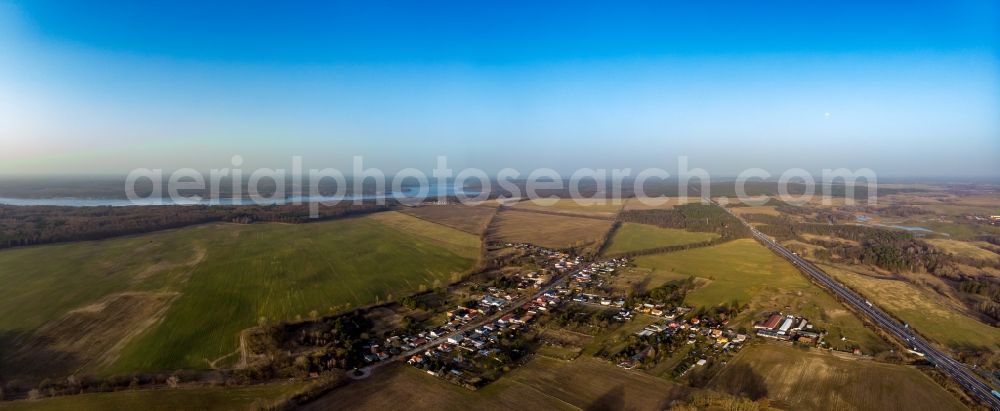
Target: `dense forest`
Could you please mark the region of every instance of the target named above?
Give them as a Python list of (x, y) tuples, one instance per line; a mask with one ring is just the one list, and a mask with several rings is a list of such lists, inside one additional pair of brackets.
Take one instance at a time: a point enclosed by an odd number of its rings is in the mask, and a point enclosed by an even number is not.
[(230, 222), (239, 223), (268, 222), (301, 223), (383, 210), (389, 207), (385, 205), (344, 203), (330, 206), (319, 205), (319, 217), (315, 219), (309, 218), (309, 205), (228, 206), (147, 206), (113, 207), (109, 206), (91, 207), (23, 206), (10, 206), (0, 205), (0, 248), (5, 248), (68, 241), (94, 240), (212, 222)]
[(775, 206), (776, 211), (786, 215), (793, 215), (805, 221), (828, 224), (835, 224), (855, 221), (858, 214), (869, 214), (892, 217), (908, 217), (931, 214), (933, 213), (919, 207), (902, 205), (875, 206), (862, 204), (832, 208), (820, 208), (803, 206), (785, 202), (772, 198), (767, 204)]

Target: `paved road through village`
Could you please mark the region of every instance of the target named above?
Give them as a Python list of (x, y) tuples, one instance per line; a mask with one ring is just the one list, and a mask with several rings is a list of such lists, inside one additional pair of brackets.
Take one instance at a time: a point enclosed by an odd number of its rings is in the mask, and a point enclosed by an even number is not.
[(512, 312), (517, 308), (535, 299), (540, 297), (545, 293), (551, 290), (569, 276), (596, 262), (594, 261), (582, 262), (577, 269), (570, 270), (553, 278), (547, 285), (542, 287), (536, 292), (530, 295), (517, 300), (513, 301), (504, 308), (493, 314), (470, 322), (450, 333), (438, 337), (408, 351), (406, 351), (394, 357), (371, 365), (362, 370), (366, 375), (375, 369), (398, 360), (404, 360), (409, 358), (414, 355), (446, 342), (448, 338), (458, 335), (462, 335), (486, 324), (494, 321)]

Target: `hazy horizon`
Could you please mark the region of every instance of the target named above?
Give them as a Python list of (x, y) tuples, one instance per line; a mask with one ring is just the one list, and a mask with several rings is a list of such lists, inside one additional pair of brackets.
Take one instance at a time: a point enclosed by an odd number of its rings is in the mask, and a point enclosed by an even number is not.
[(334, 167), (349, 171), (353, 156), (364, 156), (366, 166), (392, 171), (409, 167), (430, 171), (438, 155), (447, 155), (451, 168), (516, 169), (552, 168), (566, 175), (576, 168), (677, 168), (677, 157), (688, 156), (690, 165), (720, 176), (733, 176), (752, 166), (779, 173), (785, 169), (871, 168), (882, 177), (1000, 177), (1000, 26), (997, 3), (986, 1), (884, 5), (850, 2), (822, 4), (785, 3), (777, 7), (638, 4), (613, 9), (586, 2), (519, 8), (456, 2), (436, 10), (386, 3), (293, 8), (260, 3), (143, 5), (124, 3), (102, 8), (88, 3), (0, 2), (0, 175), (122, 175), (135, 168), (227, 168), (233, 155), (244, 157), (243, 169), (290, 167), (291, 156), (303, 156), (305, 167)]

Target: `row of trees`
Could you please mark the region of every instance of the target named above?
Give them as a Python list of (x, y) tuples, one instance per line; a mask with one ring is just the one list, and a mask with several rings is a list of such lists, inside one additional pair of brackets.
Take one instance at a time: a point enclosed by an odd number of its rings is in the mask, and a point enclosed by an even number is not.
[(215, 384), (224, 385), (237, 383), (231, 374), (223, 371), (213, 371), (209, 372), (192, 370), (188, 371), (179, 370), (172, 373), (151, 373), (119, 374), (101, 377), (91, 376), (71, 375), (65, 378), (45, 378), (36, 382), (29, 383), (25, 381), (15, 380), (7, 381), (4, 387), (0, 387), (0, 400), (25, 399), (37, 399), (48, 397), (89, 393), (108, 392), (154, 386), (165, 386), (171, 388), (175, 388), (183, 382), (192, 382), (204, 384)]

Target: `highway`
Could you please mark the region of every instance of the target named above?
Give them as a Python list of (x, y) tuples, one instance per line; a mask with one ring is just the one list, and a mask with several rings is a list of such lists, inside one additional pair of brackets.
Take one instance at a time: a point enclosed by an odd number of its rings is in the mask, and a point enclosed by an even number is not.
[(781, 256), (788, 260), (802, 272), (863, 314), (872, 322), (916, 351), (924, 354), (926, 359), (955, 381), (974, 397), (979, 399), (993, 410), (1000, 410), (1000, 400), (991, 393), (992, 387), (981, 380), (963, 364), (940, 351), (906, 325), (899, 322), (857, 293), (836, 281), (822, 270), (779, 244), (766, 235), (756, 230), (741, 218), (724, 207), (712, 201), (712, 203), (722, 208), (739, 220), (750, 229), (754, 238)]

